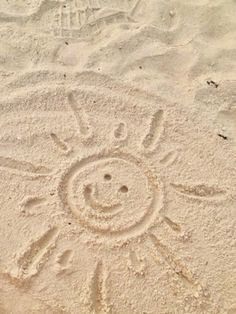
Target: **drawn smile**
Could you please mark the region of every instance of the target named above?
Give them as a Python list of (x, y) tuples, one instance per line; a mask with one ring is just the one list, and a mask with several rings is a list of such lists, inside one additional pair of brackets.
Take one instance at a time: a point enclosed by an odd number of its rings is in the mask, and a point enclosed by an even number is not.
[(106, 213), (106, 212), (113, 213), (118, 212), (121, 206), (121, 203), (107, 204), (101, 204), (97, 199), (97, 188), (95, 187), (91, 184), (90, 184), (86, 186), (84, 190), (84, 194), (86, 201), (90, 207), (96, 210)]

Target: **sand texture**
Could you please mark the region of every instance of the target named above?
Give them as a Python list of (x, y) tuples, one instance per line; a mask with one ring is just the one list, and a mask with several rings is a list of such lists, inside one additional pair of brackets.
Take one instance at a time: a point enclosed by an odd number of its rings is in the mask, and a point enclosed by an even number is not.
[(0, 314), (236, 314), (236, 14), (236, 0), (0, 0), (0, 277)]

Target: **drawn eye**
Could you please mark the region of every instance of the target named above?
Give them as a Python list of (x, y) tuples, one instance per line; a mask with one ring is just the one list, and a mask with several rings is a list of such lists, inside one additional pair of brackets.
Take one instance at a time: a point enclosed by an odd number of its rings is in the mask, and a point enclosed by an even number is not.
[(105, 174), (104, 176), (104, 180), (109, 181), (113, 178), (112, 177), (110, 174)]
[(127, 193), (128, 191), (128, 187), (124, 185), (118, 190), (122, 193)]

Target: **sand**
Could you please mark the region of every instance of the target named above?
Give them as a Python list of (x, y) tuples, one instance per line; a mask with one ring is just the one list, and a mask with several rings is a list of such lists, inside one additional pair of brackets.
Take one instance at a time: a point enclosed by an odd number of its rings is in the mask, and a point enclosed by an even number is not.
[(236, 130), (236, 37), (235, 0), (48, 0), (0, 0), (0, 205), (0, 314), (37, 314), (41, 313), (100, 314), (236, 314)]

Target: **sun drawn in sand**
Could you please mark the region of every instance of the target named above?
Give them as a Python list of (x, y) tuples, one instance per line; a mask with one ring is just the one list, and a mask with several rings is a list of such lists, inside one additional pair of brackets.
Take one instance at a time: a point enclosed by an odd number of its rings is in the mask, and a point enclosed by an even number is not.
[[(76, 121), (79, 137), (83, 142), (85, 154), (81, 157), (79, 153), (73, 154), (73, 149), (56, 131), (49, 134), (51, 142), (57, 150), (59, 154), (63, 154), (65, 162), (60, 164), (59, 168), (52, 172), (46, 166), (37, 166), (25, 161), (20, 161), (5, 157), (0, 157), (0, 166), (12, 171), (18, 171), (24, 176), (32, 176), (35, 180), (49, 176), (56, 177), (56, 198), (58, 206), (70, 225), (72, 220), (78, 234), (84, 234), (90, 242), (103, 246), (103, 244), (110, 247), (117, 246), (121, 248), (126, 244), (141, 238), (147, 239), (152, 246), (152, 255), (156, 252), (161, 255), (166, 264), (187, 288), (198, 289), (199, 283), (189, 269), (153, 231), (158, 221), (166, 225), (175, 233), (180, 234), (181, 226), (169, 218), (165, 213), (163, 184), (156, 174), (155, 169), (148, 160), (156, 153), (156, 148), (163, 132), (166, 118), (165, 110), (161, 107), (154, 110), (148, 121), (146, 132), (135, 144), (138, 148), (130, 150), (127, 144), (132, 134), (127, 123), (121, 120), (111, 129), (109, 135), (110, 141), (109, 146), (94, 147), (93, 141), (96, 136), (95, 131), (88, 119), (89, 114), (79, 102), (76, 93), (73, 91), (68, 93), (66, 97), (68, 106), (70, 108), (69, 119)], [(44, 267), (57, 244), (61, 232), (65, 235), (64, 225), (59, 223), (51, 223), (51, 227), (42, 235), (33, 240), (17, 257), (17, 263), (8, 273), (12, 281), (17, 284), (34, 279)], [(110, 306), (107, 301), (106, 274), (106, 264), (101, 258), (95, 265), (93, 274), (88, 276), (87, 291), (84, 300), (90, 310), (96, 313), (109, 312)], [(171, 184), (172, 189), (177, 193), (186, 197), (205, 200), (221, 198), (226, 192), (203, 184), (188, 185), (182, 184)], [(46, 200), (44, 196), (26, 196), (21, 205), (23, 214), (32, 211), (38, 206), (44, 206)], [(57, 263), (61, 274), (73, 263), (73, 255), (75, 250), (69, 247), (57, 257)], [(145, 267), (145, 262), (131, 249), (129, 254), (131, 267), (138, 274), (143, 274)], [(178, 156), (177, 151), (169, 151), (158, 160), (161, 167), (173, 164)]]

